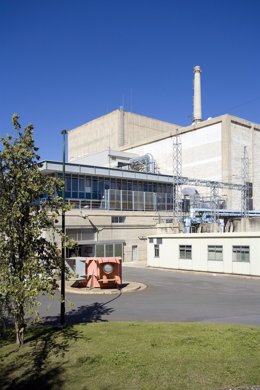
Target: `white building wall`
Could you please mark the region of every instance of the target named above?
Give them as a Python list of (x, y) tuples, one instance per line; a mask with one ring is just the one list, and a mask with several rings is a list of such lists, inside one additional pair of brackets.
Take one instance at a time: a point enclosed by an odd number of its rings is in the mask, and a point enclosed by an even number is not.
[[(251, 163), (249, 167), (249, 178), (253, 179), (252, 178), (252, 131), (250, 127), (231, 121), (231, 131), (230, 135), (232, 140), (230, 149), (231, 153), (231, 178), (234, 183), (243, 183), (242, 172), (242, 160), (244, 152), (244, 147), (246, 146), (249, 159)], [(233, 208), (240, 209), (241, 207), (241, 193), (234, 191), (232, 195), (232, 202)]]
[[(223, 234), (217, 233), (209, 234), (180, 234), (168, 236), (160, 236), (162, 239), (162, 244), (159, 245), (160, 249), (160, 257), (154, 257), (154, 247), (157, 237), (153, 236), (154, 243), (148, 239), (147, 258), (147, 265), (153, 267), (198, 271), (227, 273), (232, 274), (255, 275), (260, 276), (260, 233), (227, 233)], [(250, 246), (250, 263), (236, 262), (232, 262), (232, 245), (245, 246)], [(208, 245), (223, 245), (223, 261), (208, 261)], [(179, 258), (179, 245), (192, 245), (192, 260)]]
[(260, 130), (258, 130), (254, 129), (255, 130), (252, 130), (253, 134), (252, 141), (252, 149), (251, 168), (252, 175), (253, 189), (253, 201), (254, 209), (260, 209), (260, 199), (259, 195), (260, 191), (260, 174), (259, 170), (260, 164)]
[[(221, 151), (221, 122), (213, 125), (185, 133), (180, 135), (182, 146), (182, 171), (183, 176), (187, 176), (195, 178), (214, 180), (222, 180)], [(173, 171), (173, 146), (172, 136), (164, 139), (156, 141), (128, 149), (126, 151), (142, 155), (147, 153), (151, 153), (155, 159), (159, 167), (160, 173), (172, 175)]]

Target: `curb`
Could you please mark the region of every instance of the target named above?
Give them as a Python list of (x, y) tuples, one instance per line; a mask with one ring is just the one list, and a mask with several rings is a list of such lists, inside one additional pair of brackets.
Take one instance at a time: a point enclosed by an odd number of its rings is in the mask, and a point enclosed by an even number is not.
[[(122, 288), (114, 289), (103, 289), (95, 288), (91, 289), (83, 288), (71, 287), (71, 285), (76, 281), (74, 280), (70, 280), (65, 282), (65, 292), (68, 293), (86, 295), (105, 295), (116, 294), (129, 293), (143, 290), (147, 287), (145, 284), (137, 282), (125, 281)], [(58, 283), (58, 288), (60, 291), (60, 280)]]

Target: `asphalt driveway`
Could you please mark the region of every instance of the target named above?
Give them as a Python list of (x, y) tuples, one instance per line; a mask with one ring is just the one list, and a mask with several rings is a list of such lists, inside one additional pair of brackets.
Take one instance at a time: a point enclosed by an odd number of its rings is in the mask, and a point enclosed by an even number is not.
[[(123, 266), (123, 280), (140, 282), (146, 284), (147, 288), (143, 290), (124, 294), (119, 293), (110, 295), (96, 295), (66, 294), (66, 317), (68, 323), (103, 321), (146, 321), (157, 322), (161, 321), (170, 322), (197, 322), (260, 325), (260, 279), (187, 272), (171, 271), (147, 268), (137, 268), (129, 266)], [(52, 300), (46, 295), (42, 297), (41, 314), (47, 322), (58, 322), (60, 309), (59, 296), (58, 290)]]

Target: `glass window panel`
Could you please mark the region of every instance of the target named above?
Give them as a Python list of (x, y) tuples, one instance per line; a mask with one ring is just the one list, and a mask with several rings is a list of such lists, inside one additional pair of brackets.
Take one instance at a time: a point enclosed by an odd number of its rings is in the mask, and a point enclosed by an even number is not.
[(125, 216), (112, 216), (111, 218), (111, 222), (114, 223), (124, 223), (126, 218)]
[(72, 180), (72, 191), (77, 192), (78, 190), (78, 179), (77, 177), (73, 177)]
[(85, 182), (84, 178), (79, 178), (79, 190), (80, 192), (84, 192), (85, 190)]
[(99, 198), (101, 199), (104, 195), (104, 189), (105, 185), (104, 180), (100, 178), (98, 184), (98, 190)]
[(249, 246), (233, 246), (232, 251), (232, 258), (233, 262), (250, 262), (250, 250)]
[(105, 256), (108, 257), (113, 257), (113, 245), (111, 244), (106, 244), (105, 247)]
[(122, 244), (115, 244), (115, 256), (117, 256), (122, 257), (123, 251)]
[(81, 239), (84, 240), (94, 240), (95, 236), (95, 234), (93, 230), (91, 229), (81, 229)]
[(121, 180), (116, 180), (116, 189), (121, 190)]
[(223, 261), (223, 248), (224, 247), (220, 246), (209, 245), (208, 248), (208, 261)]
[(85, 180), (85, 185), (86, 187), (89, 191), (86, 192), (89, 192), (90, 191), (91, 187), (91, 178), (90, 177), (86, 177)]
[(69, 238), (77, 241), (78, 239), (78, 229), (66, 229), (66, 234)]
[(111, 187), (109, 188), (113, 189), (116, 189), (116, 180), (115, 179), (111, 179)]
[(143, 191), (143, 182), (138, 182), (138, 191)]
[(71, 178), (70, 176), (66, 176), (65, 179), (65, 191), (69, 191), (67, 192), (71, 191)]
[(96, 257), (104, 257), (104, 245), (96, 245)]
[(191, 245), (180, 245), (179, 248), (179, 253), (180, 259), (192, 259), (192, 249)]
[(154, 247), (154, 257), (159, 257), (159, 245), (155, 244)]

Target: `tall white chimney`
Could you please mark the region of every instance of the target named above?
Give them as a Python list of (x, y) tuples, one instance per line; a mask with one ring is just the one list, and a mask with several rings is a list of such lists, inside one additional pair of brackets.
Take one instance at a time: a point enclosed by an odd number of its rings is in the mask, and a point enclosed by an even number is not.
[(194, 88), (193, 107), (193, 121), (191, 122), (196, 123), (202, 121), (202, 117), (201, 98), (201, 77), (200, 75), (201, 71), (200, 66), (195, 66), (193, 72), (194, 70)]

